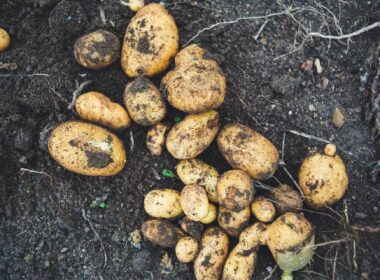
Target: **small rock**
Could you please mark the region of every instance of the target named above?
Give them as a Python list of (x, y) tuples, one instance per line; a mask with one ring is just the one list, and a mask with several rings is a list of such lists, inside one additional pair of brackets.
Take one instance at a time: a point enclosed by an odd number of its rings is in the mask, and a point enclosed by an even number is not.
[(344, 124), (344, 116), (341, 110), (337, 107), (336, 107), (333, 113), (332, 121), (334, 125), (338, 128), (341, 128)]
[(44, 263), (44, 267), (47, 268), (50, 266), (50, 263), (47, 259)]
[(309, 73), (311, 72), (313, 64), (313, 59), (309, 59), (307, 60), (303, 63), (300, 66), (301, 69), (306, 72)]
[(320, 59), (318, 58), (316, 58), (314, 62), (314, 64), (316, 68), (317, 73), (320, 74), (322, 73), (323, 69), (321, 65)]
[(151, 267), (153, 262), (151, 253), (146, 249), (140, 251), (133, 255), (132, 260), (132, 266), (134, 271), (139, 274), (144, 274), (145, 271), (150, 270)]
[(141, 249), (141, 244), (142, 238), (139, 230), (137, 229), (130, 234), (130, 235), (128, 239), (133, 247), (138, 248), (136, 249)]
[(316, 109), (314, 105), (313, 104), (309, 104), (308, 109), (310, 109), (308, 110), (312, 112), (316, 111)]
[(260, 43), (263, 45), (267, 45), (268, 39), (267, 41), (267, 37), (263, 36), (262, 38), (261, 36)]
[(356, 217), (354, 218), (365, 219), (368, 215), (367, 214), (360, 212), (355, 212), (354, 216)]
[(167, 252), (166, 251), (161, 260), (160, 266), (162, 267), (161, 273), (167, 274), (171, 272), (174, 268), (172, 260)]
[(64, 253), (69, 249), (65, 247), (61, 249), (61, 253)]

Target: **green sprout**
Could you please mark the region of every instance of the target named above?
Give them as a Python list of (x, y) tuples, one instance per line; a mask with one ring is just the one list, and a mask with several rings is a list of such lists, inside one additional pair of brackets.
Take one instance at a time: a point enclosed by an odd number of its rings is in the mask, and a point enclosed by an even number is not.
[(176, 115), (174, 119), (174, 120), (177, 124), (181, 119), (181, 116), (177, 115)]
[(99, 206), (99, 208), (103, 209), (107, 206), (106, 205), (104, 201), (102, 202), (100, 202), (98, 206)]
[(167, 178), (177, 178), (176, 174), (172, 171), (168, 169), (166, 169), (166, 168), (162, 170), (162, 175)]

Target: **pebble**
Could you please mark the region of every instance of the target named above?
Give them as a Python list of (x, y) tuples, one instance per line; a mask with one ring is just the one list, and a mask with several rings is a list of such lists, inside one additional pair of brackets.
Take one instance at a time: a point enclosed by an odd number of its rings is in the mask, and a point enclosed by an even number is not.
[(312, 112), (316, 111), (316, 109), (314, 105), (313, 104), (309, 104), (308, 109), (310, 109), (308, 110)]
[(337, 107), (336, 107), (333, 113), (332, 121), (335, 126), (335, 127), (340, 128), (344, 125), (344, 116), (341, 110)]

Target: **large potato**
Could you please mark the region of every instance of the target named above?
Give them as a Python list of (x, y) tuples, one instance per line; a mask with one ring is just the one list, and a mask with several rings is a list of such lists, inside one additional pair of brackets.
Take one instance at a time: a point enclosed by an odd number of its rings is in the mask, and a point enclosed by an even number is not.
[(97, 30), (97, 31), (87, 34), (81, 37), (75, 42), (74, 49), (74, 54), (75, 58), (80, 65), (87, 68), (94, 69), (99, 69), (104, 68), (114, 63), (118, 59), (120, 51), (120, 44), (119, 40), (116, 35), (108, 31), (104, 30)]
[(274, 203), (278, 214), (283, 214), (287, 212), (298, 212), (302, 210), (303, 204), (303, 200), (302, 196), (298, 192), (288, 185), (286, 184), (281, 184), (276, 187), (272, 188), (270, 191), (270, 197)]
[(160, 92), (156, 86), (149, 80), (143, 76), (139, 76), (132, 82), (128, 83), (125, 89), (123, 99), (124, 99), (124, 103), (133, 121), (141, 125), (153, 125), (157, 123), (162, 120), (165, 116), (166, 112), (166, 106)]
[(169, 126), (165, 124), (161, 123), (157, 123), (152, 127), (148, 130), (147, 134), (146, 143), (148, 149), (151, 153), (152, 154), (158, 156), (162, 154), (165, 145), (166, 137), (166, 133), (169, 128)]
[(123, 129), (128, 127), (132, 124), (128, 114), (124, 108), (120, 105), (111, 101), (108, 97), (98, 92), (91, 91), (93, 92), (88, 92), (81, 95), (77, 98), (75, 105), (76, 110), (78, 114), (82, 119), (97, 123), (116, 129)]
[(220, 206), (219, 210), (218, 221), (219, 225), (230, 235), (234, 237), (238, 237), (241, 232), (249, 225), (249, 221), (251, 216), (251, 212), (250, 207), (245, 208), (240, 211), (232, 211), (222, 206)]
[(251, 179), (246, 172), (239, 170), (229, 170), (221, 175), (217, 183), (216, 191), (218, 202), (223, 206), (233, 211), (239, 211), (248, 207), (252, 201), (254, 197), (255, 192), (253, 183)]
[(193, 184), (197, 183), (205, 188), (207, 192), (209, 200), (213, 202), (217, 202), (216, 191), (216, 186), (219, 176), (219, 172), (213, 167), (202, 161), (198, 159), (194, 158), (194, 159), (181, 160), (176, 166), (176, 172), (181, 181), (186, 185)]
[(48, 148), (51, 155), (60, 165), (69, 170), (79, 174), (91, 176), (111, 176), (116, 174), (122, 170), (126, 161), (126, 155), (123, 144), (117, 136), (103, 128), (92, 124), (76, 121), (68, 121), (57, 126), (52, 132), (48, 141)]
[(158, 4), (152, 3), (139, 10), (128, 25), (125, 35), (122, 51), (121, 63), (124, 71), (128, 76), (133, 77), (140, 75), (149, 76), (153, 76), (162, 72), (169, 66), (171, 60), (176, 54), (178, 50), (179, 38), (177, 27), (173, 18), (164, 7)]
[(167, 149), (174, 158), (179, 159), (188, 159), (196, 157), (204, 151), (211, 143), (215, 137), (219, 129), (219, 114), (215, 111), (212, 111), (203, 113), (187, 115), (183, 120), (175, 125), (169, 132), (167, 137), (166, 146)]
[(257, 180), (264, 180), (269, 178), (276, 172), (279, 161), (279, 155), (275, 146), (265, 137), (246, 126), (239, 124), (227, 124), (220, 132), (217, 139), (219, 150), (230, 165), (237, 169), (245, 171), (253, 178)]
[(199, 185), (195, 184), (191, 184), (193, 185), (188, 185), (183, 188), (180, 199), (182, 209), (186, 216), (190, 219), (194, 221), (200, 221), (208, 215), (209, 211), (209, 203), (205, 189)]
[(167, 73), (162, 82), (168, 93), (167, 97), (170, 104), (174, 107), (182, 111), (190, 113), (197, 113), (212, 110), (217, 108), (223, 103), (225, 95), (226, 87), (225, 77), (217, 62), (208, 57), (205, 50), (194, 44), (192, 44), (179, 52), (175, 59), (175, 69)]
[(144, 203), (144, 209), (150, 216), (158, 218), (173, 218), (179, 216), (182, 212), (180, 201), (180, 192), (170, 189), (156, 189), (151, 191), (145, 196)]
[(183, 231), (166, 220), (153, 219), (147, 221), (142, 224), (141, 231), (143, 236), (153, 243), (158, 245), (162, 247), (175, 247), (177, 243), (181, 238), (186, 237)]
[(209, 227), (204, 233), (202, 237), (200, 250), (194, 262), (194, 268), (195, 278), (198, 280), (215, 280), (220, 278), (224, 263), (227, 257), (228, 253), (229, 242), (227, 234), (224, 233), (223, 230), (218, 227)]
[(198, 251), (198, 242), (192, 237), (188, 237), (188, 236), (180, 239), (176, 245), (175, 249), (176, 255), (179, 261), (183, 263), (188, 263), (192, 261), (195, 257)]

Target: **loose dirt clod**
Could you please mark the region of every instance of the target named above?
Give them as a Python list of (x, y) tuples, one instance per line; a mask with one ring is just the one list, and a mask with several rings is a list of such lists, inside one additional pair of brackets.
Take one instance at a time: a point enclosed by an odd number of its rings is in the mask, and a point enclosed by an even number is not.
[(339, 128), (343, 127), (344, 123), (344, 116), (341, 110), (337, 107), (336, 107), (333, 113), (332, 121), (334, 125), (338, 128)]

